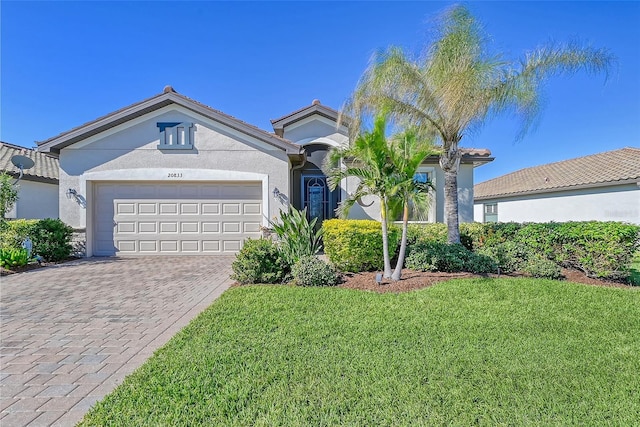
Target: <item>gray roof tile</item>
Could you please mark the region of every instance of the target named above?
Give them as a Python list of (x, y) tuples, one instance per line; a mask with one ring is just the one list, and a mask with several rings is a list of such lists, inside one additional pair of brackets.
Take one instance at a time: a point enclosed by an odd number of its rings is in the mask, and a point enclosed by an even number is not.
[(11, 158), (16, 155), (21, 155), (30, 158), (34, 161), (34, 166), (29, 169), (25, 169), (23, 179), (57, 183), (59, 179), (59, 162), (57, 158), (42, 153), (29, 148), (22, 147), (4, 142), (0, 142), (0, 170), (17, 177), (19, 174), (19, 169), (11, 163)]
[(523, 169), (474, 185), (474, 199), (479, 200), (505, 196), (549, 192), (574, 188), (582, 188), (632, 180), (640, 180), (640, 148), (628, 147), (621, 149)]

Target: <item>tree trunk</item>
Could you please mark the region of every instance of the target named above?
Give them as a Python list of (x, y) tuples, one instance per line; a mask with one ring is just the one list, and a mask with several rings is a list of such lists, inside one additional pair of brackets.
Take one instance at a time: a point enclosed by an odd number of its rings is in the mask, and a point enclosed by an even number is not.
[(443, 153), (440, 158), (440, 164), (444, 173), (444, 196), (445, 194), (444, 207), (445, 219), (448, 231), (448, 243), (460, 243), (459, 219), (458, 210), (458, 191), (457, 178), (461, 156), (461, 153), (456, 144), (452, 144), (451, 148)]
[(387, 216), (386, 199), (383, 197), (380, 202), (381, 206), (381, 223), (382, 233), (383, 247), (384, 269), (384, 278), (390, 278), (392, 274), (388, 244), (388, 237)]
[(391, 277), (393, 281), (398, 281), (401, 279), (401, 275), (405, 257), (407, 242), (408, 221), (409, 209), (408, 204), (405, 201), (403, 211), (403, 218), (402, 235), (400, 248), (397, 263), (394, 271)]

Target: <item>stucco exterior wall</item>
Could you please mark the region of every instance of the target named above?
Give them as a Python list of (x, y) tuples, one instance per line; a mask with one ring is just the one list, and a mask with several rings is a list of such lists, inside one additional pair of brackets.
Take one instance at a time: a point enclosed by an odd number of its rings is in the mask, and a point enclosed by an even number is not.
[[(282, 201), (289, 197), (289, 160), (282, 150), (177, 106), (172, 105), (116, 127), (109, 131), (62, 149), (60, 155), (60, 188), (59, 192), (60, 218), (72, 227), (90, 230), (93, 182), (101, 181), (152, 181), (159, 182), (248, 181), (261, 182), (263, 190), (263, 225), (267, 225), (269, 219), (277, 215), (280, 209), (285, 207)], [(193, 150), (158, 150), (160, 134), (157, 122), (193, 122), (192, 134)], [(68, 188), (77, 191), (77, 197), (66, 197)], [(275, 188), (285, 197), (279, 199), (273, 197)]]
[(58, 208), (59, 206), (58, 185), (54, 184), (44, 183), (23, 179), (19, 181), (18, 200), (11, 211), (7, 213), (7, 218), (31, 219), (58, 218), (59, 212)]
[(561, 192), (518, 197), (479, 201), (475, 204), (474, 213), (474, 219), (479, 222), (483, 222), (483, 204), (498, 203), (498, 221), (503, 222), (546, 222), (553, 221), (557, 222), (598, 220), (599, 221), (619, 221), (640, 224), (640, 187), (637, 183), (631, 184)]

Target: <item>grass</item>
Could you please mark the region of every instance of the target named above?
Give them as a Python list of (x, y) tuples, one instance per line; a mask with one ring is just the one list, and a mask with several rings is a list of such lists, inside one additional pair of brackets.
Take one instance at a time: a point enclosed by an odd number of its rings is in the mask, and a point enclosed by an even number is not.
[(505, 278), (456, 280), (406, 294), (377, 294), (334, 288), (301, 288), (282, 286), (256, 286), (232, 288), (88, 413), (81, 425), (143, 426), (148, 425), (184, 426), (211, 425), (252, 426), (310, 426), (539, 425), (636, 425), (640, 417), (640, 291), (636, 289), (603, 288), (546, 280)]

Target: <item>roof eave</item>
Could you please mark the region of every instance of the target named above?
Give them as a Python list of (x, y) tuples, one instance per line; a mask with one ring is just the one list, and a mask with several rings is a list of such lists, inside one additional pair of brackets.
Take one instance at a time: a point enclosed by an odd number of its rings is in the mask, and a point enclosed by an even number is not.
[(635, 183), (640, 185), (640, 177), (631, 179), (585, 184), (550, 188), (524, 191), (508, 193), (504, 193), (480, 196), (474, 196), (474, 200), (480, 201), (515, 197), (533, 195), (553, 193), (567, 191), (597, 188), (621, 185), (633, 184)]
[(55, 137), (38, 143), (38, 151), (58, 153), (62, 149), (82, 140), (98, 134), (135, 118), (139, 117), (171, 104), (176, 104), (231, 128), (260, 140), (283, 150), (288, 154), (300, 154), (302, 148), (291, 142), (245, 123), (232, 117), (205, 106), (174, 92), (168, 92), (153, 97), (115, 112)]

